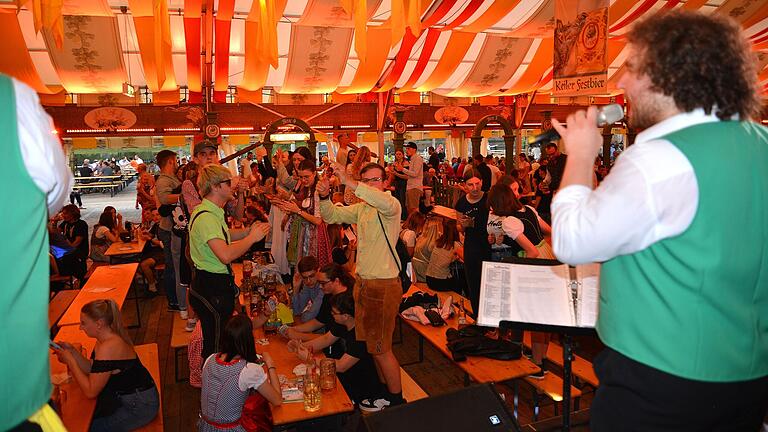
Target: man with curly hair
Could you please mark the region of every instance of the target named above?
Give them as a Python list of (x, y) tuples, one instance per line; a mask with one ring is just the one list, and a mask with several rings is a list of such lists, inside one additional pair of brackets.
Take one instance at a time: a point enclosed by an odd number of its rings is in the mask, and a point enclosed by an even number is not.
[(600, 382), (591, 410), (592, 431), (639, 430), (758, 430), (768, 405), (768, 254), (765, 249), (768, 226), (768, 129), (754, 122), (761, 110), (753, 58), (747, 41), (737, 23), (724, 17), (687, 12), (660, 13), (637, 24), (627, 36), (629, 53), (625, 72), (619, 82), (629, 100), (630, 125), (642, 131), (597, 189), (592, 190), (592, 165), (602, 144), (594, 107), (570, 115), (565, 125), (553, 119), (553, 125), (563, 138), (568, 157), (560, 189), (553, 202), (553, 247), (559, 259), (568, 263), (602, 262), (600, 308), (597, 331), (606, 348), (593, 363)]

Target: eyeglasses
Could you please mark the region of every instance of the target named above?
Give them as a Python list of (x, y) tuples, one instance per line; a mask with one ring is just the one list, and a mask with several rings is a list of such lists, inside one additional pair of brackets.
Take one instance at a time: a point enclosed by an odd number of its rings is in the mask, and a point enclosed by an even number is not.
[(362, 182), (366, 184), (370, 183), (371, 182), (380, 182), (383, 180), (382, 177), (374, 177), (370, 178), (362, 178), (361, 181)]
[(228, 180), (224, 180), (218, 183), (220, 185), (225, 183), (229, 186), (231, 187), (232, 180), (230, 179), (226, 179)]
[(319, 280), (318, 278), (317, 282), (322, 286), (323, 286), (333, 281), (329, 280)]

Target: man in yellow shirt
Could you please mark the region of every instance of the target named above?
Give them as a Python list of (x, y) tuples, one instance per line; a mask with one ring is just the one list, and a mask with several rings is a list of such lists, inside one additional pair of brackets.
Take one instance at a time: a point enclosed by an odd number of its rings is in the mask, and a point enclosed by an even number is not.
[(395, 256), (387, 251), (394, 251), (400, 228), (401, 207), (399, 201), (385, 190), (386, 173), (383, 167), (375, 163), (369, 163), (361, 169), (359, 181), (347, 176), (344, 167), (334, 163), (333, 170), (341, 182), (362, 201), (349, 207), (336, 207), (330, 200), (330, 189), (328, 176), (318, 182), (317, 191), (320, 197), (320, 213), (325, 222), (331, 224), (338, 223), (357, 224), (358, 245), (357, 280), (354, 289), (356, 316), (356, 336), (358, 340), (364, 340), (376, 363), (381, 379), (385, 382), (388, 393), (382, 398), (373, 400), (367, 399), (360, 403), (360, 408), (365, 411), (378, 411), (384, 407), (403, 403), (398, 361), (391, 350), (395, 321), (402, 295), (402, 290), (398, 274), (400, 265)]

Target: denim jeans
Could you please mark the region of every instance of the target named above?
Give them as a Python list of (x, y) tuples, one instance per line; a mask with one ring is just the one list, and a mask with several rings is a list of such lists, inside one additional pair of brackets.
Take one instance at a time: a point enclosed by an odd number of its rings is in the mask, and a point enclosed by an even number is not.
[(183, 256), (182, 245), (182, 238), (172, 233), (171, 236), (171, 253), (174, 265), (175, 295), (180, 310), (187, 310), (187, 296), (186, 294), (187, 286), (181, 283), (180, 268), (180, 259), (187, 259)]
[(163, 244), (163, 248), (165, 264), (165, 269), (163, 275), (164, 285), (167, 299), (170, 307), (178, 307), (178, 303), (176, 291), (176, 285), (174, 263), (172, 252), (172, 232), (161, 229), (158, 229), (158, 238)]
[(163, 415), (159, 411), (159, 395), (156, 387), (139, 392), (118, 396), (121, 406), (111, 416), (94, 418), (91, 424), (90, 432), (108, 432), (131, 431), (139, 428), (148, 424), (158, 415)]

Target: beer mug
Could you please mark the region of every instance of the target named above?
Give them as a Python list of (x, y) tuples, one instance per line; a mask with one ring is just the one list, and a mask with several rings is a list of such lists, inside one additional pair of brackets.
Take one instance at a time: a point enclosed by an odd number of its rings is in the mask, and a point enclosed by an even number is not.
[(335, 360), (333, 359), (326, 358), (321, 360), (320, 365), (320, 379), (321, 389), (324, 391), (331, 390), (335, 389), (336, 385), (336, 375)]
[(308, 368), (304, 377), (304, 398), (303, 400), (304, 410), (308, 412), (315, 412), (319, 410), (321, 406), (321, 391), (320, 374), (318, 368), (314, 367)]

